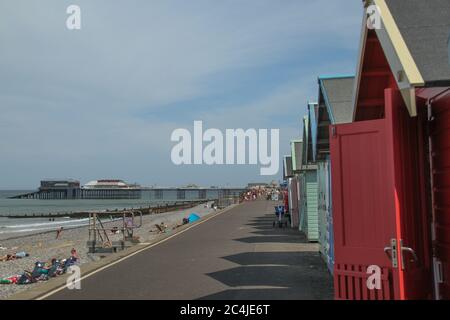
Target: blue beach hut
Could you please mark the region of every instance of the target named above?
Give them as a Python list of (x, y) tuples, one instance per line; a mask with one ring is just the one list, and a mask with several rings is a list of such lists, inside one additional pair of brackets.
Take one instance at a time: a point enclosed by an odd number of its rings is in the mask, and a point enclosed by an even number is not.
[(334, 245), (331, 182), (331, 171), (329, 131), (330, 124), (332, 125), (352, 122), (352, 101), (354, 82), (354, 76), (350, 75), (339, 75), (337, 76), (323, 76), (318, 78), (319, 90), (318, 108), (315, 133), (317, 136), (312, 139), (314, 146), (314, 160), (317, 164), (318, 200), (319, 230), (319, 236), (320, 252), (323, 258), (326, 262), (331, 273), (333, 273), (334, 263)]

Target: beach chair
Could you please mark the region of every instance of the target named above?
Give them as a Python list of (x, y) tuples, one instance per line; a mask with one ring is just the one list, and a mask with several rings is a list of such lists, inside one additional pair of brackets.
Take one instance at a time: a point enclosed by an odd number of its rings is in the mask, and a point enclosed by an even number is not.
[(155, 224), (156, 229), (157, 227), (158, 234), (164, 233), (166, 232), (166, 228), (168, 228), (164, 225)]

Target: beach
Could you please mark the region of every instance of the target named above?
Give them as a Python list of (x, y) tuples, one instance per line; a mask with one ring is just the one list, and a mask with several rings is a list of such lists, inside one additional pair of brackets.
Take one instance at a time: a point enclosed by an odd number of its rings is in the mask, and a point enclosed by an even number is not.
[[(0, 278), (4, 278), (23, 273), (24, 270), (32, 270), (36, 261), (47, 262), (53, 258), (60, 259), (64, 259), (69, 257), (72, 248), (76, 249), (80, 258), (79, 264), (83, 264), (100, 259), (99, 255), (93, 255), (88, 253), (87, 243), (88, 239), (88, 226), (82, 226), (64, 230), (56, 240), (56, 231), (60, 227), (55, 224), (55, 229), (50, 231), (38, 233), (33, 233), (20, 236), (12, 235), (12, 238), (6, 239), (8, 235), (3, 234), (3, 240), (0, 240), (0, 256), (23, 251), (29, 254), (29, 257), (11, 261), (0, 262)], [(171, 232), (176, 226), (182, 224), (182, 220), (192, 213), (196, 213), (200, 218), (215, 211), (211, 207), (212, 201), (208, 205), (202, 204), (192, 208), (181, 210), (143, 216), (142, 226), (134, 231), (134, 235), (138, 237), (140, 242), (143, 243), (150, 241), (159, 235), (155, 225), (163, 223), (167, 226), (167, 232)], [(0, 285), (0, 299), (5, 299), (12, 295), (21, 291), (31, 289), (40, 283), (26, 285)], [(105, 225), (117, 225), (117, 222), (110, 222)]]

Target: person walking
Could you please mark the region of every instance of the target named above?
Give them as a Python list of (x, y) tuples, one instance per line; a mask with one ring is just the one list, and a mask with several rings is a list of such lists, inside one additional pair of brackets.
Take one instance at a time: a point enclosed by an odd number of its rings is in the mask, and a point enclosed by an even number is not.
[(59, 238), (63, 230), (63, 227), (60, 227), (56, 232), (56, 239), (60, 239)]

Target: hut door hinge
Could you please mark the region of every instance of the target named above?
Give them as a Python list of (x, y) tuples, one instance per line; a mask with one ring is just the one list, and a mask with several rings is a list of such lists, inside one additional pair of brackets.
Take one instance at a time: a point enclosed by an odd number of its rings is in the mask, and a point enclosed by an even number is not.
[(334, 126), (332, 126), (331, 130), (332, 128), (332, 136), (333, 138), (336, 137), (336, 127)]
[(434, 269), (435, 279), (436, 283), (440, 284), (444, 283), (443, 271), (442, 267), (442, 263), (440, 260), (436, 259), (434, 259)]

